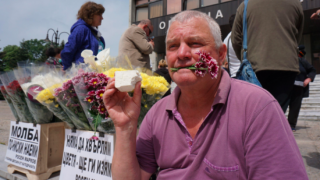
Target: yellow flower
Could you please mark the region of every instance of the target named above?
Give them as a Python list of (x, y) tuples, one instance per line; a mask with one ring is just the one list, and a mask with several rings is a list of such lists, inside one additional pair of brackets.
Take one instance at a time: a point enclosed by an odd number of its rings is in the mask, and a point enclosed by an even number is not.
[(36, 100), (37, 100), (41, 103), (43, 103), (43, 102), (47, 104), (53, 103), (53, 101), (55, 98), (53, 95), (53, 89), (54, 89), (61, 86), (61, 84), (56, 84), (54, 85), (49, 88), (43, 90), (37, 95)]
[(113, 68), (109, 69), (109, 70), (104, 72), (103, 74), (104, 74), (108, 77), (113, 78), (114, 77), (114, 73), (117, 71), (125, 71), (125, 69), (121, 68)]
[[(147, 94), (151, 95), (160, 94), (164, 94), (169, 88), (168, 89), (169, 85), (168, 82), (161, 76), (150, 76), (145, 73), (140, 72), (141, 78), (142, 76), (141, 88), (143, 88), (146, 92)], [(113, 78), (116, 71), (126, 71), (126, 69), (120, 68), (111, 68), (111, 69), (103, 73), (107, 76), (111, 78)]]
[(150, 76), (144, 73), (140, 73), (142, 77), (142, 84), (141, 86), (144, 90), (145, 88), (146, 93), (150, 95), (160, 94), (164, 94), (169, 88), (168, 89), (169, 84), (167, 82), (163, 77), (159, 76)]

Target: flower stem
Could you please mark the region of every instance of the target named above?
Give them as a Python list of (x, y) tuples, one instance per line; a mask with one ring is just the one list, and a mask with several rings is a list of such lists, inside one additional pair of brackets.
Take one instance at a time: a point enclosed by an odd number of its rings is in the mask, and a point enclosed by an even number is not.
[(184, 69), (197, 70), (208, 70), (208, 68), (197, 68), (193, 66), (195, 65), (187, 67), (175, 68), (170, 68), (172, 72), (173, 71), (174, 72), (179, 70), (180, 69)]

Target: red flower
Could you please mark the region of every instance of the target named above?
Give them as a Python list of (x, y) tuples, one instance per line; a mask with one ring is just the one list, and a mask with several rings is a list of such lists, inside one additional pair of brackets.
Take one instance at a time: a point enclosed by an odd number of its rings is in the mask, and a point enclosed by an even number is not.
[(98, 110), (100, 114), (105, 114), (106, 113), (106, 109), (104, 105), (102, 104), (101, 104), (98, 106)]
[(99, 89), (101, 90), (97, 90), (95, 93), (96, 95), (96, 99), (102, 99), (103, 95), (105, 91), (104, 89)]
[(89, 85), (94, 86), (95, 87), (99, 82), (98, 78), (94, 78), (90, 80), (89, 81)]
[(87, 97), (86, 97), (84, 101), (86, 101), (90, 103), (93, 103), (94, 101), (93, 97), (89, 96)]
[(93, 96), (97, 93), (93, 90), (91, 91), (90, 91), (86, 94), (89, 96)]
[(88, 140), (98, 140), (100, 139), (96, 136), (94, 135)]

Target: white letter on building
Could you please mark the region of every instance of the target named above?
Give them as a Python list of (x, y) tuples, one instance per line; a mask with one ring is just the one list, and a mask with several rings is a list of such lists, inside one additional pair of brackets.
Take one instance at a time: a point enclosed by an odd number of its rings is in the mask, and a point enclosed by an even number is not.
[(164, 29), (166, 26), (166, 24), (163, 20), (161, 23), (160, 21), (159, 27), (160, 29)]
[(223, 14), (222, 14), (221, 10), (218, 10), (216, 16), (215, 20), (216, 19), (220, 18), (218, 17), (223, 18)]
[(208, 12), (208, 16), (211, 17), (211, 12)]

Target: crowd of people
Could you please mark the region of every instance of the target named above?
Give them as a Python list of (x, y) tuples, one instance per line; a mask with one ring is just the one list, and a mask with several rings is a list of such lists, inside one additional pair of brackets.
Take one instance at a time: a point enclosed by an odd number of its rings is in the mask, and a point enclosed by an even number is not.
[[(169, 90), (162, 99), (155, 104), (144, 118), (137, 137), (137, 121), (140, 113), (141, 95), (141, 83), (137, 83), (132, 98), (128, 93), (118, 91), (115, 87), (115, 80), (111, 79), (108, 83), (103, 99), (109, 114), (115, 125), (116, 142), (112, 166), (112, 175), (114, 179), (149, 179), (152, 174), (157, 173), (157, 179), (308, 179), (305, 167), (292, 131), (296, 131), (296, 126), (303, 96), (307, 98), (309, 83), (315, 79), (316, 71), (304, 57), (306, 53), (303, 46), (298, 45), (303, 32), (304, 14), (300, 2), (291, 0), (256, 0), (249, 2), (247, 10), (248, 47), (245, 51), (262, 88), (244, 81), (237, 80), (237, 72), (243, 58), (243, 24), (245, 5), (241, 3), (235, 15), (230, 17), (229, 23), (232, 30), (222, 42), (220, 26), (210, 17), (202, 12), (189, 10), (178, 13), (170, 21), (166, 35), (166, 59), (162, 59), (155, 74), (164, 76), (168, 83), (174, 82), (178, 85), (172, 92)], [(72, 26), (68, 41), (61, 53), (62, 64), (64, 71), (74, 63), (84, 63), (80, 54), (85, 49), (91, 49), (95, 55), (105, 48), (105, 42), (98, 28), (103, 20), (104, 6), (88, 1), (79, 9), (77, 22)], [(119, 42), (119, 55), (127, 55), (133, 66), (142, 68), (148, 73), (152, 73), (149, 54), (154, 50), (154, 42), (150, 35), (153, 30), (151, 20), (141, 20), (138, 25), (131, 25), (123, 34)], [(199, 52), (206, 52), (220, 67), (217, 73), (217, 78), (213, 78), (208, 74), (198, 77), (193, 70), (184, 68), (194, 65), (199, 60)], [(49, 64), (59, 63), (58, 51), (50, 49), (47, 54)], [(311, 15), (311, 19), (320, 19), (320, 10)], [(287, 119), (285, 113), (289, 106), (289, 114)], [(173, 72), (171, 68), (178, 68)]]

